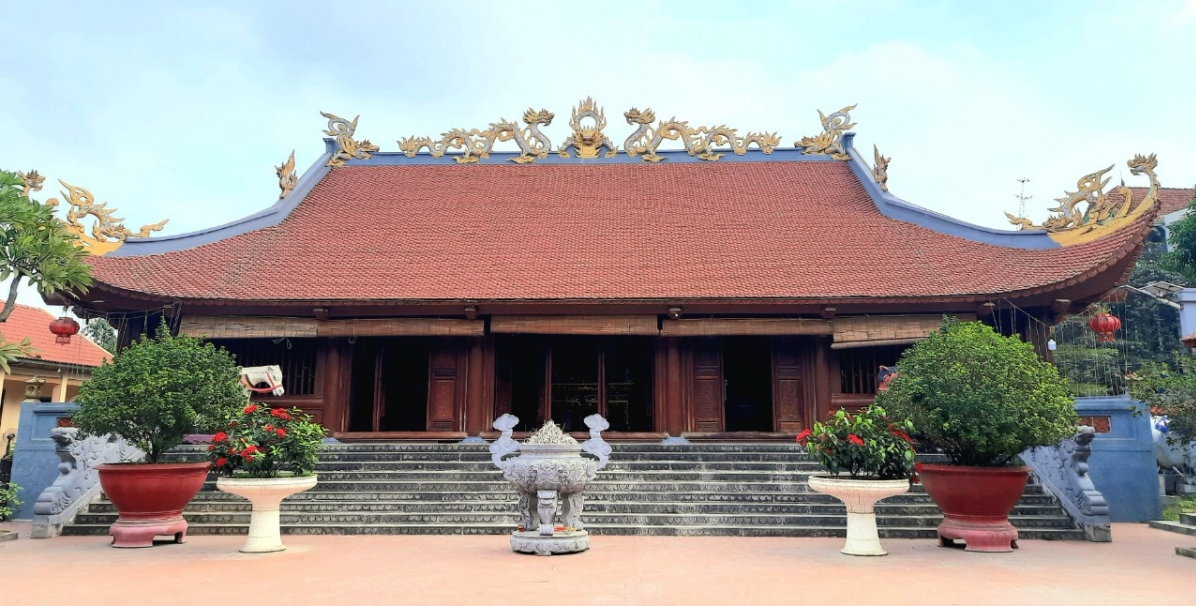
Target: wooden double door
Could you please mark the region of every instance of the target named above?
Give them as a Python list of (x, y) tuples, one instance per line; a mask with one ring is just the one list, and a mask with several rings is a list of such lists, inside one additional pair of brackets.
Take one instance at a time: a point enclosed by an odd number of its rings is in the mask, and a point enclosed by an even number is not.
[(814, 418), (817, 398), (816, 345), (806, 338), (776, 336), (733, 336), (686, 339), (688, 347), (687, 382), (689, 386), (686, 431), (702, 433), (748, 432), (797, 432), (809, 426)]

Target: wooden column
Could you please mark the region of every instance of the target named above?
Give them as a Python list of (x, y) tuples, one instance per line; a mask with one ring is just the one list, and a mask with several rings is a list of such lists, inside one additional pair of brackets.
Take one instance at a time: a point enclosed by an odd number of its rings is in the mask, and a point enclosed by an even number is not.
[(812, 353), (813, 361), (807, 368), (807, 376), (812, 377), (814, 398), (806, 404), (808, 412), (807, 422), (809, 427), (815, 422), (826, 418), (831, 406), (832, 395), (838, 378), (837, 360), (832, 360), (829, 337), (812, 337), (810, 341), (810, 348)]
[(657, 403), (653, 430), (666, 432), (670, 436), (678, 437), (686, 430), (684, 408), (682, 356), (677, 338), (662, 338), (657, 341), (656, 385)]
[[(475, 338), (469, 343), (465, 391), (465, 410), (464, 415), (465, 431), (468, 436), (478, 436), (481, 432), (490, 430), (494, 415), (492, 395), (488, 400), (489, 391), (486, 373), (486, 348), (483, 338)], [(493, 374), (491, 370), (489, 379), (493, 381)]]
[(352, 355), (347, 342), (342, 339), (323, 339), (317, 354), (317, 365), (320, 375), (320, 392), (323, 398), (323, 404), (320, 411), (320, 416), (316, 420), (320, 422), (331, 432), (343, 432), (348, 430), (348, 403), (351, 396), (351, 371)]

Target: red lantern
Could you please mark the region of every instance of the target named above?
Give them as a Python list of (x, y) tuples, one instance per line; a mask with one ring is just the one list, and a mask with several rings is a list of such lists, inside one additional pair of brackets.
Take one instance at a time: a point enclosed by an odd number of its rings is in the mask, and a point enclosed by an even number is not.
[(56, 335), (56, 343), (61, 344), (70, 344), (71, 336), (78, 333), (80, 328), (78, 323), (74, 319), (64, 316), (51, 322), (49, 326), (51, 332)]
[(1098, 335), (1098, 341), (1103, 342), (1109, 342), (1114, 340), (1114, 333), (1121, 328), (1121, 321), (1115, 316), (1106, 312), (1101, 312), (1094, 315), (1088, 323), (1089, 327)]

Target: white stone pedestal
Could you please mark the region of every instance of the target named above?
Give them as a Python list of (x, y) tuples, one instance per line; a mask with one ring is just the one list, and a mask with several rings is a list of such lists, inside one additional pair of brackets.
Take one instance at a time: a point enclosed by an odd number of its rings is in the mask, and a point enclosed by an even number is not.
[(551, 536), (540, 535), (536, 529), (529, 531), (515, 531), (511, 537), (511, 547), (513, 551), (538, 555), (549, 555), (581, 552), (588, 550), (590, 545), (588, 532), (583, 530), (567, 531), (556, 531)]
[(847, 509), (847, 538), (842, 553), (850, 555), (878, 556), (887, 555), (879, 541), (873, 504), (881, 499), (908, 492), (910, 484), (907, 479), (887, 480), (841, 478), (822, 476), (814, 476), (809, 479), (809, 485), (812, 490), (833, 496), (843, 501)]
[(252, 505), (248, 537), (240, 551), (246, 553), (260, 553), (281, 551), (287, 548), (281, 543), (280, 528), (280, 504), (282, 499), (315, 486), (318, 480), (315, 475), (308, 476), (265, 478), (252, 478), (220, 477), (217, 481), (217, 489), (249, 499)]

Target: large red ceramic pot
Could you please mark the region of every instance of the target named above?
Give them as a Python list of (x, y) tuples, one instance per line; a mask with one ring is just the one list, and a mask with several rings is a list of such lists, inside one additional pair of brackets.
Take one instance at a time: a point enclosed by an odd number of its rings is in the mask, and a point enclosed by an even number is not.
[(209, 474), (210, 462), (195, 463), (125, 464), (105, 464), (97, 466), (102, 490), (115, 506), (119, 515), (109, 532), (113, 539), (112, 546), (126, 548), (151, 547), (155, 536), (164, 535), (173, 536), (175, 543), (184, 543), (188, 524), (182, 517), (182, 510), (198, 492)]
[(966, 544), (966, 551), (983, 552), (1009, 552), (1017, 548), (1017, 529), (1008, 522), (1008, 516), (1023, 494), (1030, 469), (1026, 467), (976, 467), (930, 464), (923, 464), (919, 473), (919, 477), (927, 492), (944, 513), (944, 519), (937, 529), (941, 546), (952, 546), (955, 540), (963, 540)]

